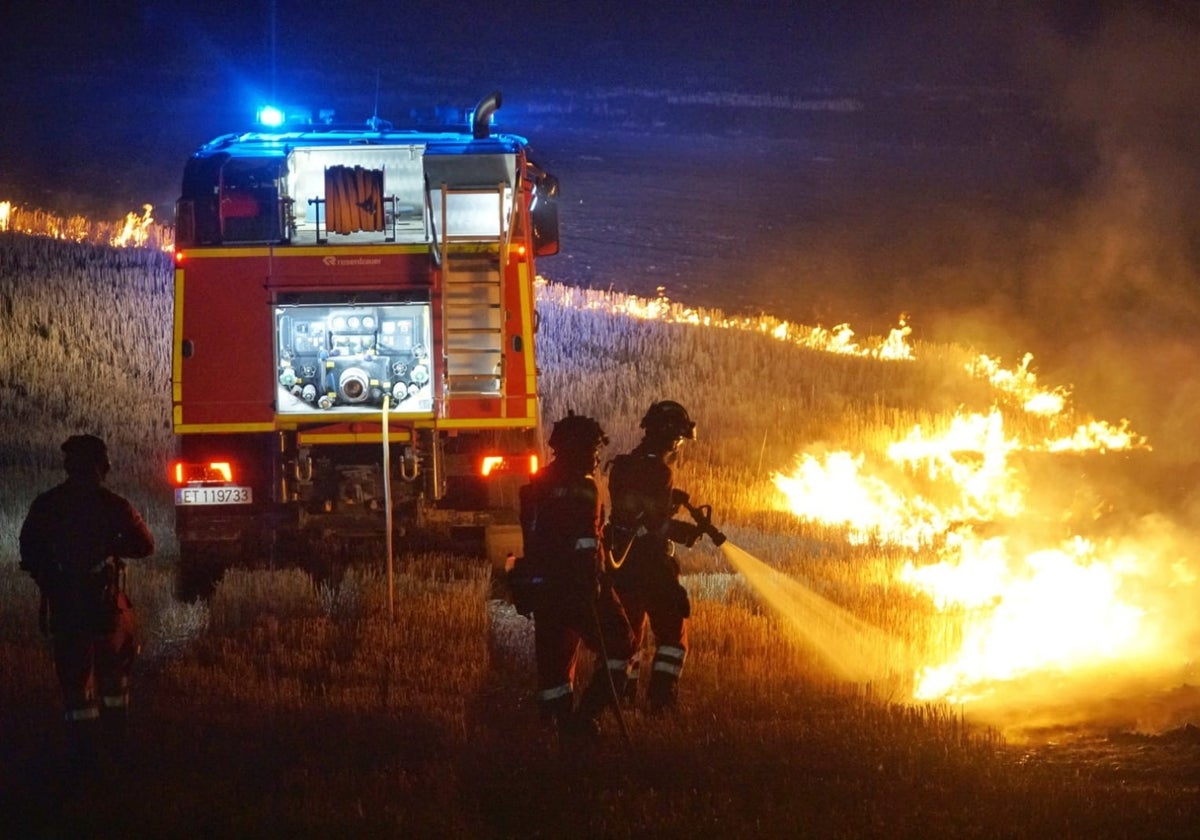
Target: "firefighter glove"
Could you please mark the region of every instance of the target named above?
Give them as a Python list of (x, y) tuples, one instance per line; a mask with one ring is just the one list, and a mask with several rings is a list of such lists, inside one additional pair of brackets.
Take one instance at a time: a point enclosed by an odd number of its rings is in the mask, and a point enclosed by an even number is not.
[(702, 530), (696, 525), (680, 520), (672, 519), (667, 522), (666, 536), (672, 542), (692, 547), (702, 534)]
[(544, 587), (544, 579), (539, 575), (534, 574), (525, 558), (521, 557), (516, 559), (512, 568), (507, 572), (506, 580), (514, 607), (519, 614), (525, 617), (531, 616), (535, 609)]

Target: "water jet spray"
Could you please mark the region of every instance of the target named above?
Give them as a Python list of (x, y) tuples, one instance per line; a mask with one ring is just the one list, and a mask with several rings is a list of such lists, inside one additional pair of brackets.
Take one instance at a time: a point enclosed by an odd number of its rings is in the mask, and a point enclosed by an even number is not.
[(904, 643), (852, 614), (799, 581), (784, 574), (721, 536), (720, 547), (725, 558), (766, 604), (774, 610), (794, 637), (816, 652), (839, 678), (860, 683), (892, 681), (902, 677), (911, 680), (911, 658)]

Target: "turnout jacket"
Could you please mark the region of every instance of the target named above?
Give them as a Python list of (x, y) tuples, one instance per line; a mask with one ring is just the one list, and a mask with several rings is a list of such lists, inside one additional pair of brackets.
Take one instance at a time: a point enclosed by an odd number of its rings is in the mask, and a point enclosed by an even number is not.
[(673, 502), (673, 469), (664, 461), (662, 453), (644, 449), (639, 446), (627, 454), (617, 456), (612, 463), (609, 476), (609, 489), (612, 505), (611, 524), (613, 557), (619, 564), (626, 555), (637, 565), (657, 557), (666, 558), (673, 554), (670, 537), (672, 516), (679, 506)]
[(602, 564), (600, 533), (602, 514), (599, 492), (593, 475), (568, 468), (561, 460), (554, 460), (520, 491), (520, 513), (524, 544), (524, 558), (527, 574), (540, 578), (553, 589), (574, 588), (594, 589)]
[(154, 540), (142, 518), (127, 500), (95, 481), (69, 477), (65, 482), (39, 495), (32, 504), (20, 531), (20, 568), (33, 577), (51, 610), (51, 630), (56, 633), (104, 632), (105, 612), (116, 595), (116, 564), (120, 558), (142, 558), (154, 552)]

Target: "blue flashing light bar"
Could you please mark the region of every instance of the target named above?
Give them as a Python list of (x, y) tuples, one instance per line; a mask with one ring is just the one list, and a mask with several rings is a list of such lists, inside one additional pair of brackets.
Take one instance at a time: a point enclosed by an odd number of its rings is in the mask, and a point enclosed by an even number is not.
[(257, 113), (257, 119), (258, 123), (266, 127), (274, 128), (282, 125), (285, 120), (285, 113), (277, 107), (271, 105), (267, 105), (260, 108)]

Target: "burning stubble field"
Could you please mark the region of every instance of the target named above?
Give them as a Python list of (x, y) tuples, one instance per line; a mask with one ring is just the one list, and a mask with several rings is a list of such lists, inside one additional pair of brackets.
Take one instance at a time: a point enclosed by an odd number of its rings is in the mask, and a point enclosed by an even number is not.
[[(1089, 417), (1065, 388), (1039, 382), (1028, 359), (1006, 364), (970, 348), (924, 344), (902, 323), (886, 338), (692, 310), (674, 303), (542, 285), (540, 351), (547, 419), (573, 409), (600, 417), (618, 453), (636, 442), (638, 416), (656, 398), (681, 399), (701, 424), (677, 471), (694, 500), (712, 504), (729, 543), (682, 553), (695, 613), (679, 714), (661, 721), (627, 711), (628, 744), (612, 724), (590, 753), (562, 755), (537, 721), (532, 698), (531, 625), (489, 594), (489, 572), (481, 558), (401, 550), (397, 618), (389, 620), (381, 562), (358, 557), (336, 583), (315, 584), (299, 570), (232, 570), (209, 603), (174, 602), (170, 495), (163, 480), (168, 456), (170, 259), (161, 252), (0, 233), (0, 751), (5, 837), (563, 836), (908, 837), (1181, 837), (1200, 820), (1200, 696), (1193, 690), (1197, 556), (1185, 453), (1163, 453), (1118, 420)], [(106, 435), (114, 453), (113, 486), (144, 509), (161, 545), (156, 557), (135, 567), (129, 584), (145, 630), (130, 752), (111, 777), (73, 789), (63, 783), (59, 707), (46, 643), (37, 635), (35, 590), (16, 568), (16, 533), (29, 499), (59, 478), (57, 445), (66, 434), (86, 430)]]

